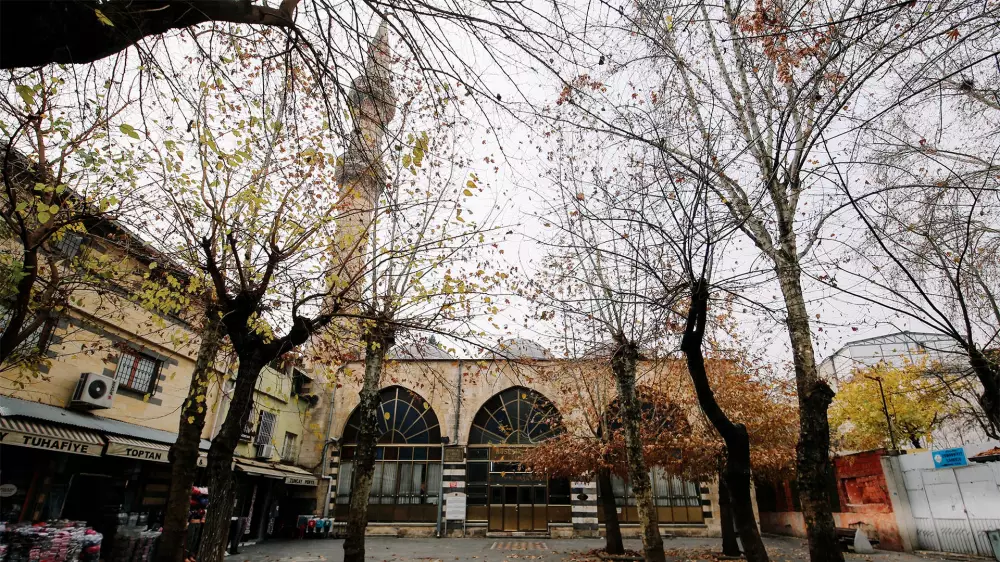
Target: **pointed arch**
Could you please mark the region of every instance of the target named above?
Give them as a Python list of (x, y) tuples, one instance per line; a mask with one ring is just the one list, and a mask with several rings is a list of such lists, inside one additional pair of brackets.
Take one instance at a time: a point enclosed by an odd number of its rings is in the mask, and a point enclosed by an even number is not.
[[(401, 386), (390, 386), (381, 390), (376, 424), (377, 444), (369, 499), (368, 522), (435, 522), (441, 490), (442, 466), (442, 437), (438, 417), (428, 401), (414, 391)], [(334, 510), (337, 518), (345, 517), (349, 511), (350, 496), (356, 480), (355, 474), (357, 443), (361, 427), (361, 409), (356, 407), (349, 417), (342, 436), (341, 455)]]
[[(435, 445), (441, 443), (441, 428), (436, 414), (428, 401), (414, 391), (401, 386), (391, 386), (380, 390), (380, 402), (376, 427), (379, 445)], [(356, 407), (349, 417), (342, 436), (342, 444), (347, 445), (356, 445), (361, 427), (360, 407)]]
[(514, 386), (494, 395), (483, 404), (474, 416), (468, 441), (469, 445), (529, 445), (538, 443), (563, 431), (561, 416), (552, 402), (539, 392), (522, 386)]

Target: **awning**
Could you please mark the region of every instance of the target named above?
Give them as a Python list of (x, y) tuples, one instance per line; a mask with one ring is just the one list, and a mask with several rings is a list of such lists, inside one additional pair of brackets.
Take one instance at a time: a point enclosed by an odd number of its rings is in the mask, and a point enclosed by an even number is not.
[(256, 461), (248, 459), (239, 458), (235, 458), (235, 468), (240, 471), (250, 474), (256, 474), (270, 478), (281, 479), (287, 484), (293, 485), (310, 486), (316, 486), (320, 480), (316, 476), (302, 468), (294, 466), (275, 463)]
[[(134, 439), (170, 445), (176, 441), (177, 433), (146, 427), (104, 417), (93, 413), (79, 412), (41, 403), (0, 395), (0, 417), (7, 419), (26, 419), (36, 423), (55, 424), (62, 426), (71, 426), (75, 429), (111, 435), (126, 435)], [(212, 443), (203, 438), (199, 445), (200, 450), (207, 451)]]
[(169, 462), (168, 458), (169, 446), (164, 444), (132, 438), (113, 435), (107, 435), (108, 446), (105, 454), (109, 456), (115, 456), (145, 460), (165, 463)]
[(101, 456), (104, 442), (100, 435), (94, 432), (24, 419), (0, 417), (0, 445), (10, 445), (92, 456)]

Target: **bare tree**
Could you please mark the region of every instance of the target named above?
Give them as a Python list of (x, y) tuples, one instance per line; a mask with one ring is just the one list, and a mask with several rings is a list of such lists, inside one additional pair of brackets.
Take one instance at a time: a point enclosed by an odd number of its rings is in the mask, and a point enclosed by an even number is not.
[[(561, 75), (565, 87), (557, 102), (567, 110), (556, 114), (560, 123), (571, 123), (649, 145), (660, 152), (676, 174), (702, 180), (765, 259), (776, 278), (782, 294), (798, 389), (800, 421), (797, 476), (813, 562), (842, 559), (833, 526), (827, 409), (834, 394), (817, 372), (809, 309), (803, 291), (803, 271), (822, 236), (824, 225), (841, 194), (837, 174), (820, 160), (848, 160), (852, 154), (843, 147), (845, 130), (857, 130), (902, 101), (896, 95), (881, 96), (880, 82), (890, 68), (903, 68), (921, 48), (930, 51), (929, 59), (965, 49), (975, 50), (947, 73), (948, 77), (989, 60), (993, 51), (981, 46), (991, 38), (997, 7), (982, 10), (971, 3), (955, 2), (924, 12), (911, 3), (876, 8), (865, 2), (775, 4), (726, 2), (716, 5), (658, 1), (638, 3), (634, 9), (609, 8), (585, 20), (586, 45), (596, 61), (581, 62), (580, 50), (564, 49), (575, 56), (560, 64), (538, 60)], [(624, 60), (608, 45), (629, 44)], [(572, 44), (578, 38), (568, 33), (566, 41)]]

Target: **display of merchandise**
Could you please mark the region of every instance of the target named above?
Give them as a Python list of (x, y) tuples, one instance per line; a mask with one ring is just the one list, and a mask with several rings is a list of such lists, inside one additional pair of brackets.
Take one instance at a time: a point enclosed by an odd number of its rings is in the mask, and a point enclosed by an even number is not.
[(132, 513), (128, 514), (120, 513), (118, 517), (119, 525), (114, 542), (111, 562), (149, 562), (152, 558), (155, 551), (156, 542), (162, 533), (159, 529), (153, 530), (147, 530), (147, 514)]
[(209, 502), (208, 488), (196, 486), (192, 488), (190, 503), (189, 523), (204, 523)]
[(86, 526), (86, 522), (60, 520), (34, 524), (20, 524), (4, 527), (0, 535), (0, 560), (8, 562), (98, 562), (103, 535)]
[(309, 515), (300, 515), (297, 522), (298, 536), (308, 538), (330, 538), (333, 527), (333, 519)]

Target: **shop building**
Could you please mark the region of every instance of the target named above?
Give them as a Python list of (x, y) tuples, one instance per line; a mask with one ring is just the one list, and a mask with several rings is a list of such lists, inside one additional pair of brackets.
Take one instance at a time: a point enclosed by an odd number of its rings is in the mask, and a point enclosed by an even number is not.
[[(103, 257), (132, 272), (99, 288), (75, 290), (70, 305), (42, 327), (28, 344), (43, 350), (43, 360), (33, 365), (0, 368), (0, 484), (5, 494), (0, 499), (0, 516), (6, 522), (30, 522), (61, 518), (84, 520), (107, 537), (103, 550), (110, 552), (120, 514), (137, 514), (153, 528), (161, 521), (170, 486), (168, 451), (174, 441), (195, 365), (199, 337), (184, 316), (198, 314), (193, 307), (178, 315), (161, 314), (143, 307), (133, 295), (146, 277), (169, 274), (182, 279), (186, 273), (119, 225), (104, 222), (84, 234), (70, 233), (46, 252), (46, 259), (59, 267), (70, 267), (77, 256)], [(262, 378), (254, 417), (233, 466), (239, 482), (248, 489), (246, 503), (247, 538), (261, 538), (274, 530), (267, 508), (274, 514), (278, 498), (305, 496), (299, 506), (290, 500), (288, 511), (315, 510), (318, 479), (306, 469), (294, 465), (305, 429), (302, 416), (316, 401), (305, 392), (304, 379), (295, 387), (290, 373), (268, 370)], [(203, 458), (227, 408), (225, 373), (220, 372), (205, 398), (207, 418), (201, 444)], [(207, 486), (207, 479), (195, 483)]]
[[(262, 370), (255, 388), (253, 409), (235, 452), (234, 472), (236, 476), (237, 502), (234, 517), (240, 518), (241, 542), (252, 542), (275, 536), (293, 537), (297, 531), (298, 516), (317, 514), (317, 492), (322, 480), (312, 473), (320, 467), (304, 465), (300, 460), (303, 440), (309, 430), (309, 421), (320, 399), (312, 393), (311, 379), (302, 368), (277, 363)], [(229, 395), (236, 382), (230, 379), (222, 396), (220, 411), (228, 411)], [(220, 425), (225, 416), (218, 416)]]

